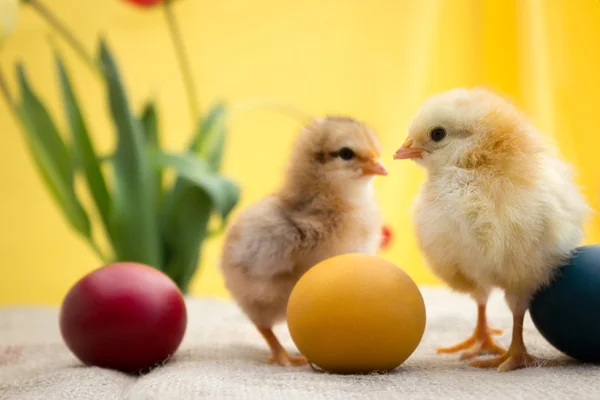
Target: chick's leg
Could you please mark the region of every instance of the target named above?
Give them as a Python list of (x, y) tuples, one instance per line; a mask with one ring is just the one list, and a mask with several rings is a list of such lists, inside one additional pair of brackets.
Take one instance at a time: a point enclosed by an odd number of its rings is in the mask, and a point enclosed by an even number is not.
[(307, 364), (306, 358), (301, 356), (300, 357), (290, 356), (280, 343), (271, 328), (265, 328), (257, 327), (259, 331), (265, 339), (272, 353), (267, 362), (271, 364), (275, 363), (282, 366), (298, 366)]
[(536, 366), (555, 366), (560, 364), (558, 362), (541, 359), (533, 356), (527, 352), (523, 339), (523, 325), (525, 313), (528, 307), (528, 303), (523, 301), (522, 297), (512, 302), (509, 300), (513, 314), (513, 323), (512, 340), (510, 345), (508, 351), (501, 356), (485, 360), (479, 360), (473, 361), (468, 365), (481, 368), (496, 368), (500, 372), (510, 371), (515, 369)]
[(480, 294), (475, 296), (478, 304), (478, 315), (476, 327), (471, 337), (464, 341), (456, 345), (450, 347), (437, 349), (437, 353), (454, 353), (462, 350), (466, 350), (461, 354), (460, 359), (469, 359), (485, 353), (502, 354), (506, 351), (494, 341), (492, 335), (497, 334), (501, 334), (503, 330), (491, 328), (487, 325), (486, 308), (488, 295), (487, 294)]

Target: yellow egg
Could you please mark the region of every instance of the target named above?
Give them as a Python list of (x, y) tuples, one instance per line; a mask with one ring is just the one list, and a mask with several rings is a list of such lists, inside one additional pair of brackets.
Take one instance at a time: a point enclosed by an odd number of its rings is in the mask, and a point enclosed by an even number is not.
[(347, 254), (330, 258), (314, 266), (298, 281), (291, 294), (287, 308), (288, 327), (293, 340), (301, 353), (314, 365), (326, 371), (337, 373), (365, 373), (395, 369), (410, 357), (420, 342), (425, 329), (426, 315), (424, 301), (416, 284), (406, 273), (393, 263), (381, 257), (361, 254)]

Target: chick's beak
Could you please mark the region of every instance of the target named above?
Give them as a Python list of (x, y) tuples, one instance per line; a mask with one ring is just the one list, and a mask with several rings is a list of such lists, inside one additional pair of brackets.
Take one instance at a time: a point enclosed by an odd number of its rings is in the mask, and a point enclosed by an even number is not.
[(412, 148), (413, 143), (412, 139), (409, 135), (401, 147), (394, 155), (394, 160), (420, 158), (424, 151), (424, 149), (418, 148)]
[(388, 175), (388, 171), (380, 159), (375, 157), (371, 157), (373, 158), (368, 159), (362, 167), (362, 170), (365, 175), (384, 175), (382, 176)]

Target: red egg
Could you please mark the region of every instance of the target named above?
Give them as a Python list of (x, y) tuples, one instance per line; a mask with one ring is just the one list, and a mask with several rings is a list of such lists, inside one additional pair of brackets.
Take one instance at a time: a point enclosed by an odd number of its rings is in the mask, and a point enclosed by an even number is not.
[(111, 264), (98, 269), (85, 276), (72, 287), (63, 301), (60, 312), (60, 328), (63, 339), (70, 350), (85, 364), (128, 372), (135, 372), (160, 365), (172, 357), (182, 341), (187, 323), (186, 306), (182, 295), (175, 283), (165, 274), (151, 267), (141, 264), (124, 262)]

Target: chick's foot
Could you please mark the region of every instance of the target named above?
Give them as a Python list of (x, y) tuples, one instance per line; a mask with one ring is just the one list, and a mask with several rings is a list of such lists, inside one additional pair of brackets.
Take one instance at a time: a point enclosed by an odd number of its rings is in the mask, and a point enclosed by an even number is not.
[(268, 358), (267, 363), (272, 364), (277, 364), (284, 367), (293, 366), (299, 366), (307, 364), (307, 358), (300, 356), (298, 357), (294, 356), (290, 356), (280, 343), (271, 328), (263, 328), (257, 327), (259, 331), (265, 339), (271, 350), (272, 355)]
[(476, 360), (469, 363), (470, 366), (481, 368), (496, 368), (500, 372), (506, 372), (521, 368), (534, 367), (547, 367), (560, 365), (560, 362), (547, 360), (535, 357), (528, 353), (523, 340), (523, 329), (524, 309), (521, 309), (517, 312), (513, 312), (513, 331), (511, 344), (507, 352), (500, 356), (484, 360)]
[(493, 354), (503, 354), (507, 351), (495, 342), (492, 335), (499, 335), (504, 332), (500, 329), (490, 328), (487, 324), (485, 312), (485, 305), (479, 305), (478, 310), (478, 319), (477, 324), (472, 336), (463, 342), (453, 346), (444, 348), (438, 348), (436, 353), (454, 353), (462, 350), (466, 350), (461, 355), (460, 360), (469, 359), (484, 354), (492, 353)]
[(290, 366), (301, 366), (307, 364), (307, 359), (302, 356), (290, 356), (286, 351), (277, 354), (273, 354), (268, 358), (267, 363), (272, 364), (276, 364), (287, 367)]
[(468, 359), (484, 354), (503, 354), (507, 351), (495, 342), (492, 335), (497, 334), (501, 334), (503, 330), (487, 328), (483, 331), (476, 330), (473, 335), (465, 341), (451, 347), (439, 348), (436, 350), (438, 354), (449, 353), (454, 353), (462, 350), (466, 350), (461, 354), (460, 358), (461, 360)]
[(514, 351), (509, 349), (509, 351), (500, 356), (485, 360), (476, 360), (469, 363), (470, 366), (481, 368), (496, 368), (500, 372), (506, 372), (521, 368), (534, 367), (547, 367), (560, 365), (560, 362), (552, 360), (547, 360), (530, 355), (526, 350)]

